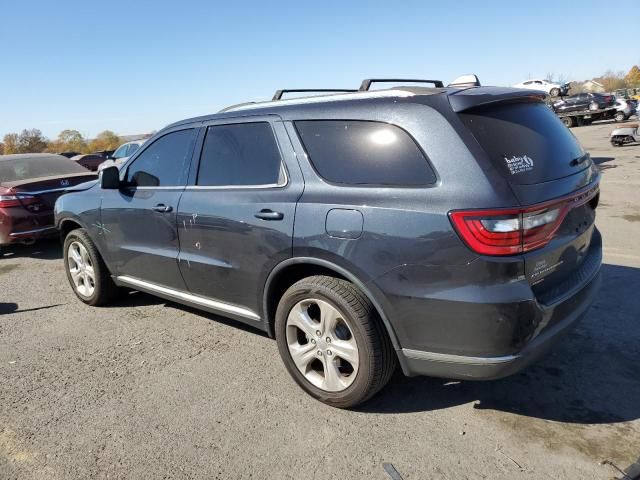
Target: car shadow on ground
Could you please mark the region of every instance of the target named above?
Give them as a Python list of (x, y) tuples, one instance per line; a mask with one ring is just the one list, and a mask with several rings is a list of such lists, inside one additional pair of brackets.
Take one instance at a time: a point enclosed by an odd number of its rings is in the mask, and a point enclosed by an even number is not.
[(44, 239), (31, 244), (15, 244), (4, 246), (0, 249), (0, 259), (5, 259), (5, 260), (30, 257), (40, 259), (49, 260), (62, 259), (62, 248), (58, 239)]
[(640, 305), (640, 269), (610, 265), (602, 265), (603, 280), (601, 290), (591, 310), (575, 330), (559, 343), (549, 356), (518, 374), (501, 380), (484, 382), (457, 381), (420, 377), (406, 378), (398, 370), (387, 388), (360, 408), (361, 412), (384, 413), (400, 413), (436, 410), (473, 402), (474, 408), (495, 410), (560, 422), (593, 424), (629, 421), (640, 418), (640, 329), (638, 325)]
[(4, 315), (18, 313), (32, 312), (61, 306), (64, 304), (54, 304), (31, 308), (25, 309), (20, 309), (18, 304), (12, 302), (4, 303), (0, 302), (0, 315)]

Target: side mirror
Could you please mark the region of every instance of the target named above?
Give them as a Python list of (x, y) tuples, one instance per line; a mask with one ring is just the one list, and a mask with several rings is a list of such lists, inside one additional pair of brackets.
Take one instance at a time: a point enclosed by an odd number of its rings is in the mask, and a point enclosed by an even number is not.
[(115, 166), (110, 166), (102, 170), (100, 174), (101, 188), (104, 189), (118, 189), (120, 186), (120, 174), (119, 169)]

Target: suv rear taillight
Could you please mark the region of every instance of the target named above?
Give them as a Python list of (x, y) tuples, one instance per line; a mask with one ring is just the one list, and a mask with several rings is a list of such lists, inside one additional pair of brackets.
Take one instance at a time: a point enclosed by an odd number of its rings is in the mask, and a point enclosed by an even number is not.
[(0, 187), (0, 208), (25, 206), (37, 202), (37, 198), (31, 195), (15, 192), (12, 188)]
[(595, 198), (598, 194), (600, 188), (596, 185), (579, 191), (572, 195), (548, 202), (523, 208), (451, 211), (449, 215), (455, 229), (466, 244), (475, 252), (479, 254), (500, 256), (518, 254), (540, 248), (549, 243), (571, 209), (581, 206)]

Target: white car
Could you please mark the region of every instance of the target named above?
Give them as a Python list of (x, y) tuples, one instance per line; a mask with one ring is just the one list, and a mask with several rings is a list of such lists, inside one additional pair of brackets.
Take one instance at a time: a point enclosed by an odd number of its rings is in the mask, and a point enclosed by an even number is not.
[(554, 97), (563, 94), (563, 95), (567, 93), (567, 89), (565, 85), (562, 85), (555, 83), (550, 82), (546, 80), (536, 79), (530, 79), (514, 85), (512, 86), (516, 88), (520, 88), (543, 91)]
[(111, 166), (115, 166), (119, 167), (128, 160), (128, 158), (134, 154), (147, 139), (143, 139), (141, 140), (137, 140), (125, 143), (119, 146), (109, 158), (98, 166), (98, 171)]

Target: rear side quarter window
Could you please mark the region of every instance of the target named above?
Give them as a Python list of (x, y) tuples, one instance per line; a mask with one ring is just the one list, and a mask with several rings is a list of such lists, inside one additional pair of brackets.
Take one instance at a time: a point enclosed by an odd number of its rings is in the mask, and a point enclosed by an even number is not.
[(401, 186), (412, 187), (429, 185), (436, 183), (436, 176), (425, 155), (408, 133), (397, 126), (381, 122), (344, 120), (295, 121), (295, 126), (314, 168), (320, 176), (329, 182), (337, 184), (383, 186)]

